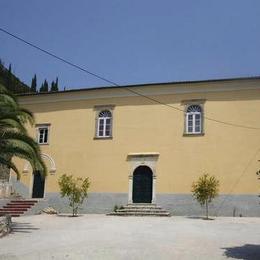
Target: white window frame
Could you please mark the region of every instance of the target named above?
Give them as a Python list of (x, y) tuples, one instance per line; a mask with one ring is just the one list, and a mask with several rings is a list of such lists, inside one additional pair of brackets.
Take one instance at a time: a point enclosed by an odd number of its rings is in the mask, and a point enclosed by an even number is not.
[[(108, 109), (103, 109), (105, 110), (101, 110), (98, 114), (98, 116), (97, 120), (98, 120), (96, 133), (96, 137), (101, 138), (105, 138), (112, 137), (112, 112)], [(110, 114), (110, 116), (99, 117), (102, 112), (109, 112)], [(102, 133), (100, 136), (100, 125), (101, 121), (103, 121), (103, 126)], [(108, 120), (110, 120), (109, 127), (109, 134), (106, 134), (107, 130), (108, 122)]]
[[(109, 105), (95, 105), (93, 108), (93, 109), (95, 113), (95, 126), (94, 139), (104, 139), (102, 140), (108, 139), (112, 139), (113, 137), (113, 133), (114, 133), (113, 129), (114, 125), (114, 116), (113, 112), (114, 112), (115, 105), (111, 104), (107, 104)], [(111, 115), (111, 119), (110, 124), (111, 122), (110, 131), (110, 135), (99, 135), (100, 121), (99, 116), (102, 111), (109, 111)], [(104, 128), (105, 130), (105, 127)]]
[[(50, 125), (48, 124), (40, 124), (42, 125), (38, 125), (36, 126), (37, 130), (37, 143), (41, 145), (44, 145), (49, 144), (50, 130)], [(47, 129), (47, 139), (48, 140), (44, 141), (46, 132), (45, 134), (44, 134), (42, 139), (44, 140), (42, 141), (40, 141), (41, 137), (40, 139), (40, 130), (43, 129)]]
[[(199, 104), (188, 104), (186, 108), (185, 121), (185, 134), (192, 135), (204, 134), (203, 133), (203, 107)], [(201, 112), (187, 112), (190, 106), (196, 106), (200, 107)], [(196, 115), (198, 115), (200, 116), (199, 121), (199, 125), (200, 131), (196, 131)], [(189, 128), (189, 124), (190, 118), (189, 120), (190, 115), (192, 117), (191, 119), (192, 123), (191, 127), (192, 129), (190, 132)]]

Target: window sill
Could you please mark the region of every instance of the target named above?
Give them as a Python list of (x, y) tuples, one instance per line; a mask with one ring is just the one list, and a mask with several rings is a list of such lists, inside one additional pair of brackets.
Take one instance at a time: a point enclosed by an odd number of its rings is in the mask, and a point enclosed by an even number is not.
[(92, 139), (97, 140), (110, 140), (114, 138), (112, 136), (108, 137), (97, 137), (97, 136)]
[(49, 145), (49, 143), (38, 143), (38, 145), (41, 145), (39, 146), (44, 145)]
[(186, 137), (190, 137), (203, 136), (206, 134), (204, 133), (184, 133), (183, 136)]

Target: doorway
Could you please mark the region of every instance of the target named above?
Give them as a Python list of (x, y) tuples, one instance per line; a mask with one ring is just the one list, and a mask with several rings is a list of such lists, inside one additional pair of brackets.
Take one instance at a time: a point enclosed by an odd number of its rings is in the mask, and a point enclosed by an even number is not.
[(133, 203), (151, 203), (152, 201), (152, 192), (153, 186), (152, 188), (153, 178), (153, 173), (151, 169), (147, 166), (139, 166), (134, 170), (133, 177)]
[(36, 171), (35, 173), (34, 171), (33, 177), (34, 175), (33, 180), (34, 178), (33, 183), (32, 198), (43, 198), (44, 196), (45, 181), (45, 177), (41, 175), (40, 171)]

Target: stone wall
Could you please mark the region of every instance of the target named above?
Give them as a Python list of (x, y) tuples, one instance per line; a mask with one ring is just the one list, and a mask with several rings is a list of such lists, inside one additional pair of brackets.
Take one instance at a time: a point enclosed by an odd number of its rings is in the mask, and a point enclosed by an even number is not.
[(12, 193), (13, 192), (12, 185), (11, 183), (1, 180), (0, 181), (0, 199), (5, 198), (11, 197), (10, 196)]
[[(260, 199), (258, 194), (246, 194), (228, 195), (222, 194), (217, 198), (216, 198), (210, 206), (210, 214), (214, 216), (235, 216), (256, 217), (260, 217)], [(178, 194), (174, 193), (170, 194), (160, 193), (156, 195), (156, 203), (169, 211), (174, 215), (197, 216), (205, 215), (204, 210), (193, 198), (191, 194)], [(128, 193), (90, 193), (88, 197), (84, 202), (79, 212), (84, 213), (108, 213), (112, 211), (115, 205), (119, 206), (128, 204)], [(38, 204), (25, 214), (38, 214), (43, 209), (47, 207), (52, 207), (58, 211), (58, 212), (67, 213), (71, 212), (67, 198), (61, 198), (58, 192), (45, 193), (45, 198), (40, 200)], [(23, 196), (25, 198), (30, 198), (29, 188), (21, 182), (15, 180), (15, 178), (11, 178), (12, 185), (16, 192)]]
[[(221, 195), (213, 201), (209, 208), (210, 215), (215, 216), (233, 216), (256, 217), (260, 217), (260, 198), (256, 195)], [(199, 203), (193, 199), (192, 195), (188, 194), (157, 194), (156, 200), (158, 205), (170, 211), (172, 215), (201, 216), (205, 214), (205, 209), (201, 207)], [(128, 197), (128, 193), (90, 193), (88, 197), (84, 202), (78, 213), (100, 213), (104, 214), (112, 211), (115, 205), (119, 206), (127, 204)], [(54, 208), (60, 213), (70, 213), (71, 211), (68, 200), (60, 197), (59, 193), (47, 193), (44, 199), (41, 199), (36, 207), (35, 207), (26, 214), (38, 214), (43, 208), (50, 207)]]
[(0, 217), (0, 238), (6, 235), (11, 232), (12, 228), (12, 224), (11, 217), (10, 215), (5, 215), (7, 216)]

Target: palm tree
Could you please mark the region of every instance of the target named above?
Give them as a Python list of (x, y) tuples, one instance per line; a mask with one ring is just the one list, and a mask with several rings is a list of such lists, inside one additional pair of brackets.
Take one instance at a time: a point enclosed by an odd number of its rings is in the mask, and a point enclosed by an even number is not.
[(33, 124), (34, 120), (32, 113), (29, 111), (20, 107), (15, 96), (8, 91), (5, 87), (0, 84), (0, 165), (1, 165), (10, 169), (11, 168), (17, 175), (17, 179), (19, 179), (20, 175), (19, 171), (16, 166), (11, 159), (14, 157), (18, 157), (29, 161), (32, 167), (33, 171), (40, 171), (42, 175), (46, 175), (47, 172), (46, 167), (41, 158), (40, 154), (40, 150), (38, 145), (28, 134), (24, 124), (28, 123)]

